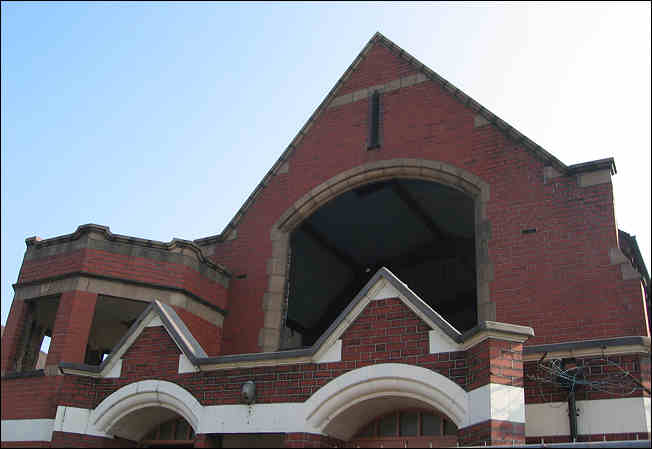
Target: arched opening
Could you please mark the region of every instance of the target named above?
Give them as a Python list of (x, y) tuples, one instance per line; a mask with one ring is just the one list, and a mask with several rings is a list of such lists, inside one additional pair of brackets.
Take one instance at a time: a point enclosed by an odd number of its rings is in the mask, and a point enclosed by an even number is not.
[(415, 409), (432, 411), (450, 421), (458, 428), (467, 427), (469, 420), (468, 395), (458, 384), (440, 374), (425, 368), (403, 364), (388, 363), (367, 366), (346, 373), (317, 390), (306, 402), (306, 419), (308, 424), (326, 435), (345, 441), (350, 441), (371, 421), (393, 411)]
[(433, 410), (420, 408), (403, 408), (384, 413), (362, 425), (348, 444), (349, 447), (360, 448), (389, 447), (453, 447), (457, 445), (457, 426), (446, 416)]
[(136, 442), (140, 441), (157, 426), (168, 421), (181, 417), (192, 427), (193, 432), (197, 432), (202, 414), (202, 406), (192, 394), (176, 384), (162, 380), (145, 380), (126, 385), (115, 391), (107, 397), (91, 412), (90, 423), (101, 432)]
[(289, 271), (286, 294), (287, 307), (282, 349), (311, 346), (342, 311), (357, 293), (380, 267), (385, 266), (462, 333), (478, 323), (475, 244), (476, 206), (474, 197), (463, 191), (437, 182), (420, 179), (393, 178), (365, 184), (341, 194), (314, 211), (291, 232), (289, 242)]

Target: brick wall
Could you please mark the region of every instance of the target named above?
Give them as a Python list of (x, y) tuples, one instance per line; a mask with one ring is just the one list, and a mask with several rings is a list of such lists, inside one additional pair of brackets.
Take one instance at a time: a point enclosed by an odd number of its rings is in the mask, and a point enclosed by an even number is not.
[(523, 344), (493, 339), (487, 339), (466, 351), (466, 363), (468, 367), (468, 378), (467, 389), (472, 390), (487, 384), (492, 383), (508, 385), (519, 387), (523, 387), (523, 371), (522, 352)]
[(222, 328), (217, 326), (186, 310), (179, 307), (173, 306), (176, 312), (205, 351), (208, 356), (216, 356), (221, 354), (222, 340)]
[(285, 442), (284, 447), (289, 448), (338, 448), (345, 447), (345, 443), (343, 441), (325, 436), (316, 434), (302, 433), (288, 433), (285, 437)]
[(56, 395), (64, 378), (61, 376), (53, 376), (49, 377), (39, 376), (38, 377), (18, 378), (11, 379), (3, 378), (1, 381), (1, 406), (2, 419), (53, 419), (56, 415)]
[(395, 79), (415, 74), (418, 72), (406, 61), (397, 61), (394, 55), (385, 46), (374, 46), (368, 53), (365, 59), (359, 63), (356, 69), (338, 90), (338, 95), (343, 95), (363, 88), (386, 83)]
[(80, 291), (68, 291), (61, 295), (54, 323), (50, 348), (46, 360), (46, 366), (56, 365), (60, 362), (84, 363), (86, 347), (90, 333), (98, 294)]
[(458, 430), (458, 440), (460, 445), (465, 446), (502, 445), (523, 444), (525, 441), (525, 425), (522, 423), (518, 423), (507, 421), (489, 420)]
[[(486, 207), (491, 230), (488, 250), (494, 273), (490, 286), (490, 299), (496, 304), (496, 320), (534, 327), (536, 336), (528, 344), (550, 343), (582, 339), (648, 334), (641, 312), (641, 293), (635, 280), (623, 281), (618, 265), (610, 265), (609, 250), (617, 246), (611, 182), (580, 188), (576, 177), (561, 176), (544, 182), (544, 162), (536, 158), (530, 151), (512, 142), (492, 125), (474, 128), (474, 114), (436, 84), (428, 81), (383, 94), (383, 146), (378, 150), (366, 151), (368, 103), (364, 100), (324, 110), (288, 159), (289, 171), (274, 176), (239, 223), (236, 239), (216, 245), (213, 259), (237, 273), (246, 273), (248, 278), (232, 282), (230, 294), (230, 315), (225, 324), (225, 352), (230, 353), (259, 352), (258, 330), (263, 327), (262, 299), (268, 282), (265, 264), (271, 253), (270, 230), (275, 221), (296, 201), (309, 190), (344, 171), (369, 162), (398, 158), (419, 158), (444, 162), (473, 173), (490, 184), (490, 200)], [(337, 94), (348, 92), (410, 73), (403, 61), (389, 55), (386, 49), (378, 47), (373, 49)], [(521, 230), (536, 227), (537, 233), (523, 235)], [(239, 329), (255, 329), (244, 335)]]
[(13, 301), (10, 310), (5, 330), (2, 335), (1, 340), (1, 371), (3, 375), (7, 372), (15, 370), (17, 358), (19, 354), (21, 343), (21, 339), (24, 333), (28, 315), (28, 304), (24, 301)]
[(79, 447), (98, 448), (133, 448), (138, 447), (138, 445), (130, 441), (119, 438), (106, 438), (80, 434), (54, 431), (53, 434), (51, 443), (52, 447), (68, 447), (75, 448)]

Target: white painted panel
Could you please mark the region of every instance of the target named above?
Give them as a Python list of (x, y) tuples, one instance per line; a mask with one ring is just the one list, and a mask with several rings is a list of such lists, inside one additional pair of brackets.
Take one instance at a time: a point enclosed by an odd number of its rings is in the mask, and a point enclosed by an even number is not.
[(307, 424), (305, 418), (305, 407), (303, 403), (283, 403), (277, 404), (232, 405), (216, 406), (208, 406), (204, 408), (204, 413), (198, 433), (258, 433), (293, 432), (322, 433)]
[(373, 295), (372, 300), (377, 300), (397, 298), (401, 298), (402, 295), (399, 292), (391, 283), (387, 282), (380, 291)]
[(432, 354), (448, 352), (454, 352), (460, 350), (460, 345), (455, 342), (447, 335), (443, 332), (436, 328), (429, 331), (429, 352)]
[(118, 359), (112, 363), (112, 365), (109, 370), (104, 377), (107, 378), (120, 378), (121, 374), (122, 363), (122, 359)]
[[(577, 402), (578, 414), (578, 434), (599, 434), (645, 432), (650, 432), (650, 398), (618, 398), (602, 400), (582, 401)], [(541, 404), (526, 404), (526, 436), (544, 436), (569, 435), (568, 407), (566, 402), (557, 402)]]
[(342, 340), (338, 339), (327, 351), (325, 351), (323, 355), (314, 361), (318, 364), (321, 363), (338, 362), (342, 360)]
[(75, 433), (102, 437), (111, 438), (113, 437), (98, 430), (90, 421), (91, 410), (81, 408), (66, 406), (58, 406), (54, 427), (54, 431), (59, 431), (71, 433)]
[(22, 419), (18, 420), (1, 420), (1, 441), (6, 442), (33, 441), (51, 441), (55, 420), (51, 419)]
[(468, 393), (469, 407), (469, 420), (468, 425), (473, 425), (490, 419), (491, 415), (491, 384), (488, 384), (473, 390)]
[(193, 364), (190, 360), (185, 354), (181, 353), (179, 357), (179, 361), (178, 372), (179, 374), (199, 372), (199, 368)]
[(162, 321), (158, 315), (156, 315), (150, 320), (146, 327), (153, 327), (162, 326), (164, 325)]
[(525, 430), (526, 436), (543, 436), (570, 435), (570, 430), (568, 416), (568, 407), (566, 402), (554, 402), (553, 403), (531, 404), (527, 404), (525, 408), (526, 417)]
[(497, 420), (502, 420), (521, 423), (525, 423), (525, 405), (524, 388), (511, 386), (491, 383), (491, 418)]
[(579, 416), (578, 417), (578, 434), (646, 432), (649, 431), (650, 424), (646, 417), (645, 406), (645, 402), (643, 398), (621, 398), (617, 399), (586, 401), (578, 401)]
[(499, 384), (491, 383), (475, 389), (469, 392), (469, 425), (473, 425), (490, 419), (517, 422), (521, 423), (525, 422), (525, 413), (524, 392), (523, 388)]

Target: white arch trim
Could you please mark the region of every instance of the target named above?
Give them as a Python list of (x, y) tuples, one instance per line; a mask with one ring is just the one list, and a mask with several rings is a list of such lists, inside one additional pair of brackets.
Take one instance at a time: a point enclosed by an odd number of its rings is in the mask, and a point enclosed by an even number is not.
[(425, 368), (403, 364), (388, 363), (368, 366), (348, 372), (324, 385), (305, 402), (307, 424), (322, 431), (343, 412), (361, 402), (380, 397), (402, 397), (414, 399), (424, 402), (445, 414), (460, 428), (467, 426), (469, 419), (469, 409), (468, 394), (459, 385), (440, 374)]
[[(133, 383), (120, 388), (102, 401), (90, 414), (90, 422), (96, 429), (107, 434), (112, 434), (111, 429), (124, 417), (141, 409), (152, 407), (166, 408), (182, 416), (193, 428), (196, 433), (198, 432), (203, 410), (202, 406), (191, 393), (174, 383), (162, 380), (146, 380)], [(137, 435), (132, 437), (137, 440)]]

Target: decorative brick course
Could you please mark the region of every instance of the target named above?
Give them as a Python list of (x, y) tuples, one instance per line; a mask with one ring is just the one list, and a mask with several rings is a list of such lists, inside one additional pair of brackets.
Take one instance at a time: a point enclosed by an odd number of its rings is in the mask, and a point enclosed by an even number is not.
[(134, 448), (139, 446), (135, 443), (121, 438), (108, 438), (64, 432), (55, 431), (52, 436), (51, 447), (66, 447), (75, 448), (79, 447), (100, 448)]
[(489, 420), (458, 430), (458, 436), (459, 444), (462, 446), (502, 445), (525, 444), (525, 424), (507, 421)]
[(339, 448), (346, 447), (344, 442), (340, 440), (322, 435), (306, 433), (287, 433), (285, 439), (284, 447), (289, 448)]

